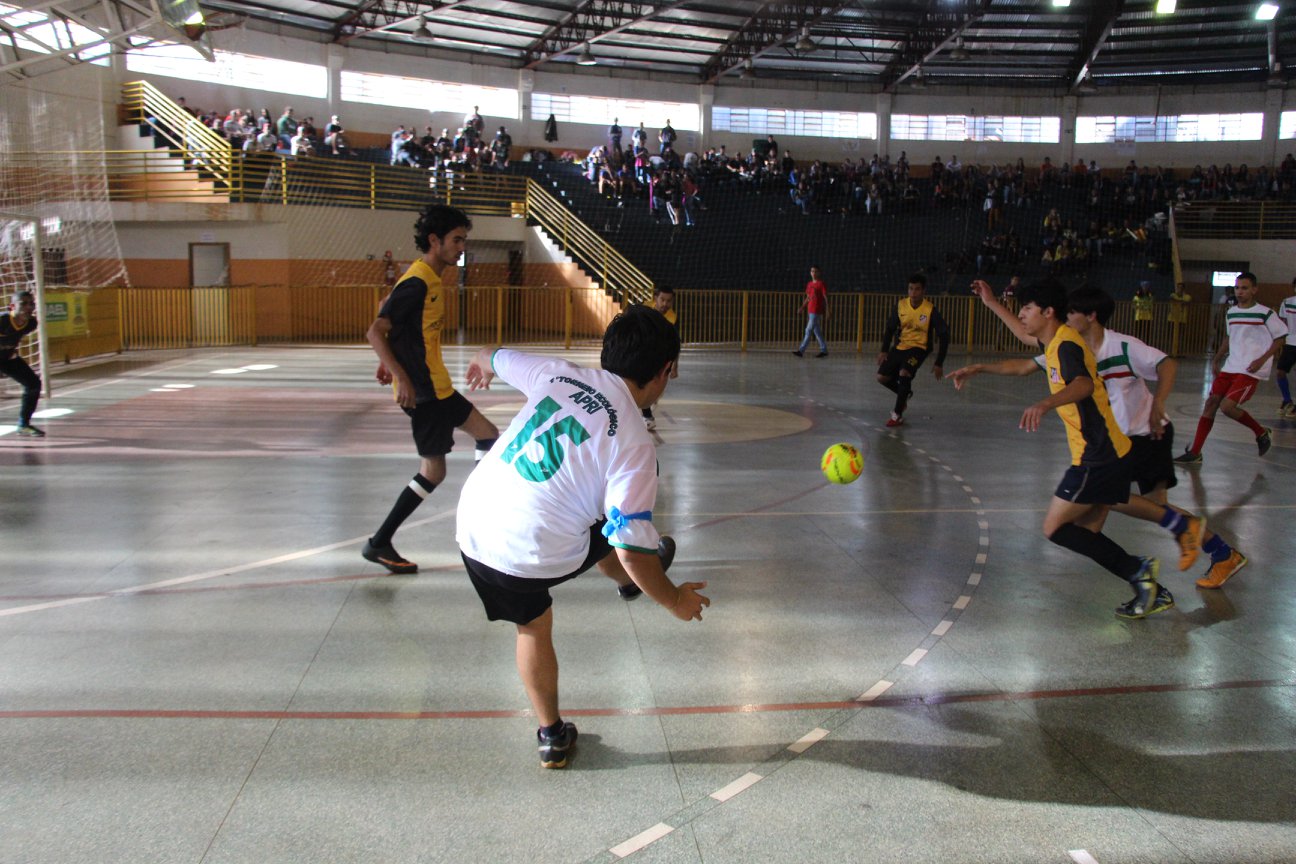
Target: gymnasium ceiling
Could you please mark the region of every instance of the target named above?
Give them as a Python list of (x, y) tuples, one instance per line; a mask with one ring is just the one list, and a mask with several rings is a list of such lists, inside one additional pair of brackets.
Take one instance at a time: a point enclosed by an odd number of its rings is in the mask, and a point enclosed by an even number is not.
[[(1296, 62), (1296, 0), (1273, 0), (1280, 7), (1273, 21), (1256, 20), (1260, 0), (1239, 0), (1209, 4), (1179, 0), (1173, 13), (1157, 13), (1157, 0), (1071, 0), (1068, 6), (1053, 5), (1059, 0), (850, 0), (846, 2), (761, 2), (757, 0), (665, 0), (655, 3), (626, 0), (257, 0), (200, 0), (210, 30), (202, 40), (219, 48), (222, 29), (241, 27), (364, 50), (478, 60), (519, 68), (575, 71), (578, 59), (593, 60), (597, 67), (700, 83), (745, 78), (758, 83), (792, 80), (830, 82), (886, 91), (944, 84), (1016, 90), (1099, 91), (1119, 85), (1239, 83), (1282, 88), (1289, 78), (1288, 62)], [(11, 4), (125, 29), (151, 9), (165, 14), (196, 0), (6, 0)], [(17, 53), (2, 47), (8, 28), (0, 18), (0, 60)]]

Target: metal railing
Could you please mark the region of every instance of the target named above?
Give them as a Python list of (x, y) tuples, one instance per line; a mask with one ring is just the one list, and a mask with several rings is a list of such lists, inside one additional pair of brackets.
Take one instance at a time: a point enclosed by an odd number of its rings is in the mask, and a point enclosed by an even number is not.
[(135, 81), (122, 85), (122, 103), (128, 117), (134, 122), (147, 124), (169, 142), (172, 147), (180, 151), (189, 164), (200, 165), (213, 176), (217, 183), (229, 183), (233, 172), (234, 152), (229, 142), (146, 81)]
[[(362, 344), (386, 288), (372, 284), (348, 286), (248, 286), (197, 288), (107, 288), (117, 302), (92, 304), (91, 333), (120, 332), (120, 345), (101, 349), (181, 348), (263, 343), (300, 344)], [(446, 291), (444, 339), (476, 344), (571, 344), (598, 341), (611, 318), (624, 306), (599, 289), (487, 285)], [(676, 292), (683, 342), (744, 350), (759, 347), (792, 348), (802, 337), (806, 316), (799, 310), (803, 295), (787, 292), (690, 290)], [(1221, 317), (1209, 303), (1188, 304), (1183, 324), (1169, 322), (1170, 303), (1155, 303), (1152, 321), (1135, 322), (1133, 304), (1122, 300), (1109, 323), (1112, 329), (1134, 335), (1173, 356), (1203, 356), (1219, 341)], [(885, 322), (900, 298), (895, 295), (831, 294), (826, 336), (835, 353), (854, 351), (868, 357), (878, 351)], [(1029, 351), (974, 297), (942, 296), (931, 298), (951, 327), (951, 356), (984, 353)]]
[(1241, 239), (1264, 240), (1296, 239), (1296, 203), (1269, 201), (1200, 201), (1176, 206), (1174, 210), (1174, 221), (1178, 239)]
[(558, 242), (562, 249), (578, 260), (614, 297), (632, 302), (646, 303), (651, 301), (654, 285), (651, 279), (622, 255), (593, 229), (572, 213), (568, 206), (537, 183), (529, 180), (526, 189), (526, 216), (537, 223)]

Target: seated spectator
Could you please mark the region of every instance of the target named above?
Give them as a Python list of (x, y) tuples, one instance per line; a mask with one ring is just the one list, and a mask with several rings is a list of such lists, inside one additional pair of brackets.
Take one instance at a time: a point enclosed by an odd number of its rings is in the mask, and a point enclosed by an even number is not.
[(297, 134), (290, 139), (290, 155), (295, 156), (310, 156), (314, 155), (314, 150), (313, 145), (306, 132), (306, 127), (304, 124), (298, 127)]
[(279, 144), (279, 138), (272, 130), (272, 124), (267, 120), (262, 126), (262, 133), (256, 137), (257, 149), (263, 152), (273, 153), (277, 151)]

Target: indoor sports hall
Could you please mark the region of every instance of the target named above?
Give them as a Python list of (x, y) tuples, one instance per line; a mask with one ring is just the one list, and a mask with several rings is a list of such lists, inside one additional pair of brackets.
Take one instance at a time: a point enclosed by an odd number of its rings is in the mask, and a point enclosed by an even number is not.
[[(1259, 304), (1296, 322), (1296, 7), (1291, 0), (723, 0), (0, 0), (0, 864), (837, 864), (1294, 864), (1296, 856), (1296, 409), (1271, 376), (1246, 404), (1268, 439), (1219, 414), (1197, 464), (1180, 465), (1169, 501), (1199, 516), (1246, 561), (1220, 588), (1201, 588), (1208, 554), (1181, 569), (1176, 538), (1156, 524), (1111, 514), (1104, 532), (1133, 555), (1154, 557), (1175, 605), (1135, 621), (1117, 616), (1130, 584), (1044, 537), (1045, 512), (1071, 457), (1058, 414), (1024, 432), (1023, 414), (1048, 394), (1046, 375), (948, 377), (966, 364), (1031, 358), (972, 289), (982, 279), (1016, 311), (1023, 289), (1049, 277), (1113, 297), (1112, 329), (1140, 337), (1178, 363), (1167, 405), (1178, 453), (1191, 441), (1217, 375), (1211, 363), (1252, 273)], [(701, 584), (712, 604), (688, 624), (592, 571), (553, 590), (562, 715), (580, 734), (563, 770), (540, 767), (533, 705), (517, 673), (515, 627), (487, 620), (455, 543), (456, 505), (474, 464), (472, 437), (457, 432), (444, 477), (389, 543), (419, 567), (400, 576), (361, 555), (419, 466), (409, 427), (366, 339), (377, 312), (421, 257), (412, 226), (429, 203), (459, 208), (473, 220), (464, 255), (445, 265), (425, 320), (454, 383), (502, 430), (526, 403), (506, 382), (467, 393), (467, 366), (480, 347), (500, 344), (593, 367), (612, 316), (671, 289), (684, 351), (652, 419), (660, 479), (652, 523), (678, 544), (668, 577)], [(883, 335), (921, 282), (932, 305), (903, 312), (909, 330), (949, 323), (948, 357), (919, 367), (907, 409), (877, 380)], [(829, 483), (820, 457), (838, 443), (864, 454), (858, 480)]]
[[(846, 352), (817, 361), (784, 352), (688, 351), (657, 412), (661, 488), (654, 522), (678, 540), (672, 578), (707, 582), (704, 621), (683, 624), (645, 598), (626, 603), (596, 571), (553, 590), (565, 714), (582, 732), (568, 770), (540, 770), (508, 625), (486, 622), (453, 543), (456, 494), (471, 464), (471, 440), (458, 440), (446, 479), (397, 536), (398, 549), (421, 565), (417, 576), (394, 576), (359, 557), (360, 544), (412, 469), (407, 422), (376, 382), (369, 350), (266, 348), (129, 355), (59, 374), (48, 438), (33, 446), (0, 437), (8, 559), (0, 610), (3, 861), (612, 861), (631, 854), (639, 861), (1290, 861), (1296, 846), (1290, 791), (1296, 783), (1290, 532), (1296, 429), (1280, 420), (1273, 450), (1262, 460), (1240, 425), (1220, 423), (1198, 468), (1183, 472), (1170, 500), (1201, 515), (1248, 556), (1250, 564), (1218, 591), (1193, 586), (1204, 565), (1177, 573), (1175, 542), (1160, 528), (1113, 515), (1107, 531), (1136, 554), (1157, 555), (1176, 608), (1137, 622), (1114, 617), (1128, 587), (1040, 536), (1042, 512), (1068, 457), (1057, 418), (1033, 435), (1016, 429), (1021, 411), (1044, 393), (1044, 378), (973, 378), (962, 392), (922, 374), (905, 427), (883, 428), (891, 395), (873, 381), (871, 359)], [(857, 483), (833, 487), (818, 472), (819, 453), (839, 440), (861, 445), (867, 462)], [(1201, 407), (1203, 363), (1185, 361), (1170, 411), (1178, 428), (1191, 428)], [(521, 402), (500, 383), (473, 398), (502, 427)], [(449, 368), (460, 383), (469, 349), (450, 348)], [(597, 352), (580, 347), (562, 355), (592, 365)]]

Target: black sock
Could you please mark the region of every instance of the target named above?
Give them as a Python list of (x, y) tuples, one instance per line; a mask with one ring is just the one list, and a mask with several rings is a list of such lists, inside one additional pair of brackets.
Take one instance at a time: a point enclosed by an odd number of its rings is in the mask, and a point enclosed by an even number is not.
[(899, 393), (899, 388), (895, 379), (891, 379), (882, 381), (883, 386), (895, 393)]
[(1118, 577), (1128, 581), (1140, 571), (1141, 561), (1138, 557), (1129, 554), (1118, 544), (1103, 534), (1093, 532), (1071, 523), (1066, 523), (1055, 531), (1049, 538), (1051, 542), (1089, 558)]
[(480, 462), (496, 442), (498, 438), (489, 438), (487, 439), (477, 439), (475, 443), (475, 462)]
[(395, 533), (401, 525), (418, 507), (427, 496), (434, 490), (436, 485), (418, 473), (402, 492), (382, 525), (369, 541), (375, 546), (389, 545)]
[(900, 376), (897, 381), (897, 385), (896, 389), (897, 397), (895, 404), (894, 411), (897, 416), (902, 415), (907, 405), (908, 399), (912, 391), (912, 382), (910, 378), (904, 376)]
[(556, 737), (561, 733), (564, 726), (564, 722), (560, 717), (555, 723), (547, 727), (539, 727), (541, 732), (547, 737), (550, 738)]

